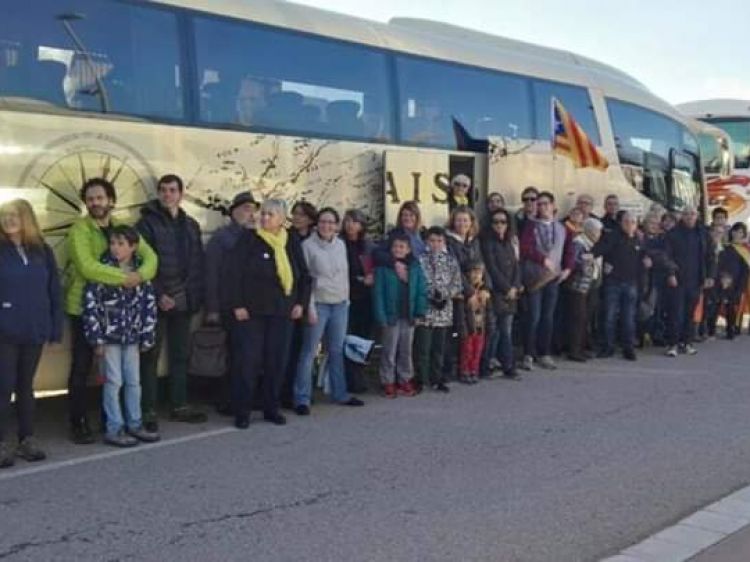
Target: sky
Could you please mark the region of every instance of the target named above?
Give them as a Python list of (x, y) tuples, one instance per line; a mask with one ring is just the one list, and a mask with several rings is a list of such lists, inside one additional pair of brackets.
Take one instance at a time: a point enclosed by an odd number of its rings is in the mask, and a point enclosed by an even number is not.
[(710, 98), (727, 98), (750, 99), (750, 4), (745, 0), (518, 0), (410, 0), (293, 0), (300, 3), (383, 22), (395, 16), (425, 18), (442, 21), (515, 39), (566, 50), (607, 63), (635, 77), (652, 91), (672, 104)]

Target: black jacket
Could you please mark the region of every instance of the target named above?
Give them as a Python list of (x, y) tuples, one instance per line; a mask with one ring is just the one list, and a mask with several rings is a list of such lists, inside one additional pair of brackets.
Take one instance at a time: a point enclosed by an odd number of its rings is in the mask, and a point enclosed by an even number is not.
[(720, 285), (722, 275), (732, 278), (732, 284), (728, 291), (736, 298), (739, 298), (747, 288), (749, 272), (748, 265), (732, 244), (730, 244), (721, 252), (718, 265), (718, 275), (716, 281), (717, 285)]
[[(714, 257), (714, 250), (707, 231), (703, 226), (698, 225), (693, 229), (689, 229), (680, 223), (665, 235), (665, 241), (668, 257), (677, 267), (676, 276), (680, 284), (693, 288), (700, 288), (706, 279), (715, 277), (716, 261)], [(690, 240), (690, 236), (694, 236), (694, 250)]]
[(510, 240), (501, 241), (493, 231), (487, 230), (480, 235), (480, 245), (487, 274), (494, 294), (506, 295), (510, 289), (514, 287), (518, 289), (522, 287), (519, 263), (516, 254), (516, 250)]
[(204, 287), (205, 279), (204, 255), (200, 227), (196, 221), (181, 209), (175, 218), (156, 200), (151, 200), (141, 210), (141, 217), (136, 226), (138, 230), (156, 252), (159, 260), (157, 274), (153, 282), (157, 298), (164, 294), (168, 295), (177, 301), (177, 310), (198, 311), (202, 305), (205, 291)]
[(631, 237), (626, 236), (620, 228), (601, 238), (599, 243), (594, 247), (594, 254), (602, 256), (605, 264), (611, 266), (611, 271), (604, 276), (604, 281), (637, 285), (641, 279), (642, 263), (644, 252), (637, 234)]
[(291, 296), (284, 294), (276, 269), (274, 250), (251, 229), (243, 232), (231, 251), (228, 262), (226, 284), (227, 303), (230, 310), (246, 308), (251, 315), (278, 316), (288, 317), (293, 306), (300, 305), (306, 310), (309, 304), (311, 291), (311, 281), (298, 236), (288, 235), (286, 250), (292, 269), (294, 280)]

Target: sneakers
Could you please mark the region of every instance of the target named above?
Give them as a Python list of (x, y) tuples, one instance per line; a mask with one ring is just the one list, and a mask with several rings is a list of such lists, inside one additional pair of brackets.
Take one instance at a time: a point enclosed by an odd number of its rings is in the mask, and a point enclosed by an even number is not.
[(555, 370), (557, 367), (552, 357), (548, 355), (543, 355), (539, 360), (539, 366), (545, 369), (550, 370)]
[(178, 422), (194, 424), (200, 423), (204, 423), (208, 420), (206, 414), (195, 409), (189, 406), (185, 406), (174, 409), (170, 412), (170, 419)]
[(440, 383), (433, 384), (432, 387), (433, 390), (439, 392), (445, 393), (449, 393), (450, 389), (447, 385), (447, 384), (443, 382), (438, 382)]
[(534, 369), (534, 360), (532, 356), (527, 355), (525, 356), (524, 356), (519, 367), (524, 370), (529, 371), (535, 370)]
[(300, 416), (309, 416), (310, 414), (310, 410), (309, 406), (302, 404), (295, 406), (294, 409), (295, 413)]
[(665, 353), (666, 356), (675, 358), (678, 354), (678, 351), (676, 346), (672, 346), (668, 347)]
[(397, 396), (396, 384), (391, 383), (383, 385), (383, 392), (385, 397), (389, 399), (395, 399)]
[(46, 455), (44, 451), (40, 449), (33, 437), (29, 436), (20, 441), (16, 449), (15, 455), (29, 462), (37, 462), (46, 459)]
[(493, 358), (489, 360), (488, 367), (489, 371), (500, 371), (502, 368), (501, 362), (496, 359), (497, 358)]
[(12, 467), (14, 465), (15, 461), (14, 455), (11, 449), (7, 443), (0, 441), (0, 469)]
[(340, 405), (354, 407), (359, 407), (364, 406), (364, 402), (361, 400), (357, 398), (352, 396), (346, 401), (340, 403)]
[(478, 384), (479, 382), (479, 378), (478, 374), (471, 374), (473, 375), (469, 375), (469, 384)]
[(145, 429), (142, 425), (141, 427), (134, 429), (127, 430), (127, 434), (141, 442), (148, 443), (154, 443), (160, 441), (160, 436), (158, 432), (152, 432)]
[(96, 441), (85, 417), (71, 423), (71, 439), (73, 443), (81, 445), (86, 444), (92, 444)]
[(411, 380), (406, 382), (400, 383), (397, 387), (397, 393), (402, 396), (407, 397), (412, 397), (417, 395), (416, 391)]
[(623, 357), (625, 360), (632, 361), (636, 361), (637, 357), (635, 352), (632, 348), (628, 348), (623, 350)]
[(689, 344), (681, 344), (679, 348), (679, 352), (685, 354), (689, 355), (693, 355), (697, 354), (697, 350), (693, 345)]
[(115, 434), (105, 434), (104, 438), (104, 442), (113, 446), (123, 448), (127, 448), (136, 446), (139, 442), (136, 438), (132, 437), (124, 432), (121, 430)]

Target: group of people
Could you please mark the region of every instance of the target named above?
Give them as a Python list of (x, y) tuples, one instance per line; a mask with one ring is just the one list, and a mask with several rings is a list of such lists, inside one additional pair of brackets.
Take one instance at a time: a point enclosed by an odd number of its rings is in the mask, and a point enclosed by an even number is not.
[[(45, 243), (30, 204), (20, 199), (0, 205), (0, 467), (11, 466), (17, 456), (33, 462), (46, 456), (33, 437), (33, 379), (44, 344), (61, 341), (64, 314), (69, 316), (72, 336), (69, 394), (71, 439), (79, 445), (96, 441), (90, 422), (90, 375), (97, 370), (103, 380), (101, 408), (105, 442), (123, 448), (159, 440), (157, 366), (165, 342), (169, 418), (180, 423), (206, 422), (206, 414), (188, 404), (187, 374), (191, 324), (201, 310), (204, 323), (221, 325), (228, 335), (228, 367), (219, 407), (233, 416), (237, 428), (248, 428), (251, 412), (260, 403), (265, 421), (285, 425), (282, 406), (303, 417), (311, 413), (316, 359), (322, 347), (331, 401), (351, 408), (365, 405), (354, 393), (363, 391), (362, 365), (348, 360), (344, 352), (347, 335), (381, 341), (378, 370), (384, 397), (413, 396), (428, 389), (449, 393), (451, 381), (469, 384), (497, 376), (520, 380), (520, 370), (556, 369), (555, 354), (576, 361), (612, 356), (619, 346), (625, 359), (636, 360), (636, 348), (649, 343), (666, 346), (668, 356), (695, 353), (695, 336), (715, 337), (718, 316), (725, 316), (728, 339), (738, 334), (750, 260), (746, 227), (741, 222), (729, 227), (725, 210), (715, 209), (710, 227), (700, 224), (697, 209), (687, 208), (678, 216), (654, 206), (641, 222), (612, 195), (606, 198), (604, 216), (594, 217), (592, 196), (580, 195), (568, 215), (559, 217), (553, 194), (530, 187), (522, 192), (522, 209), (511, 214), (499, 192), (489, 193), (481, 222), (474, 210), (470, 178), (459, 174), (450, 183), (448, 224), (423, 228), (418, 202), (403, 202), (395, 226), (378, 243), (368, 237), (368, 219), (358, 210), (317, 209), (305, 200), (294, 203), (288, 228), (286, 202), (274, 199), (257, 202), (249, 191), (236, 194), (229, 208), (230, 222), (213, 234), (204, 248), (200, 226), (182, 207), (185, 186), (178, 175), (168, 174), (157, 181), (157, 198), (144, 206), (134, 227), (112, 217), (117, 198), (113, 184), (102, 177), (87, 180), (80, 192), (88, 213), (70, 228), (64, 299), (53, 252)], [(7, 439), (12, 393), (17, 397), (18, 445), (12, 448)]]

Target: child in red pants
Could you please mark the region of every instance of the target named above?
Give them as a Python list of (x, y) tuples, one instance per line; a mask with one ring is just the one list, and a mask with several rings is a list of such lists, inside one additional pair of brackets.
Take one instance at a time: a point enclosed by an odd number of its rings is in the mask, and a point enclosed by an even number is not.
[(485, 344), (485, 336), (487, 329), (488, 311), (491, 295), (484, 282), (484, 266), (480, 261), (469, 263), (466, 272), (467, 279), (473, 290), (473, 294), (464, 301), (460, 325), (461, 329), (461, 336), (459, 381), (466, 384), (475, 384), (479, 382), (479, 375), (481, 360)]

